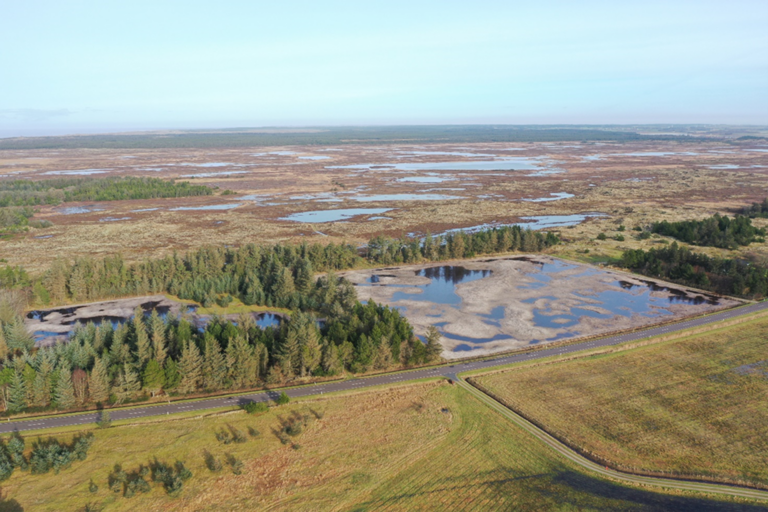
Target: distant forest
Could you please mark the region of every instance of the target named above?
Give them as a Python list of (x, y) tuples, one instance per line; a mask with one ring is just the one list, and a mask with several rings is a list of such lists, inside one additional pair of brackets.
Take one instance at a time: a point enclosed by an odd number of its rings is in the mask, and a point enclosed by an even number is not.
[(109, 177), (97, 179), (82, 178), (78, 179), (58, 179), (37, 181), (25, 180), (10, 180), (0, 181), (0, 236), (7, 236), (27, 230), (28, 226), (43, 228), (51, 226), (50, 220), (33, 220), (34, 206), (59, 204), (63, 202), (88, 201), (107, 201), (133, 199), (145, 199), (212, 195), (214, 190), (206, 186), (155, 178), (123, 177)]
[(177, 197), (200, 196), (213, 194), (213, 190), (207, 186), (193, 185), (186, 181), (178, 182), (156, 178), (128, 177), (108, 177), (97, 179), (82, 178), (78, 179), (26, 180), (0, 181), (0, 207), (18, 206), (54, 205), (64, 202), (87, 201), (104, 201)]
[(733, 219), (727, 216), (716, 214), (708, 219), (676, 222), (665, 221), (653, 223), (651, 227), (651, 231), (665, 236), (669, 236), (690, 244), (723, 248), (734, 249), (754, 243), (761, 243), (765, 241), (766, 231), (752, 226), (750, 218), (738, 215)]
[(248, 147), (255, 146), (322, 145), (428, 143), (537, 142), (580, 141), (586, 142), (615, 141), (690, 141), (713, 140), (679, 135), (645, 135), (613, 126), (452, 125), (444, 126), (329, 127), (298, 129), (249, 130), (245, 128), (239, 129), (211, 131), (185, 131), (177, 133), (116, 134), (14, 138), (0, 139), (0, 150), (87, 148), (98, 149), (107, 148), (126, 149)]

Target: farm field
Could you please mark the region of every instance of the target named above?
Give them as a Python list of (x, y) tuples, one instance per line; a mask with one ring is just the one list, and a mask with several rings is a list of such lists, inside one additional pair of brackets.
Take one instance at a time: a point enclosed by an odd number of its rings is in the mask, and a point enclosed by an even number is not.
[[(622, 486), (584, 474), (556, 457), (523, 432), (454, 385), (429, 383), (400, 387), (366, 394), (364, 401), (356, 394), (289, 404), (255, 417), (239, 412), (206, 418), (187, 418), (161, 424), (139, 424), (95, 431), (96, 439), (86, 461), (77, 462), (57, 475), (34, 475), (18, 471), (4, 484), (2, 510), (81, 510), (87, 503), (108, 510), (430, 510), (572, 509), (593, 510), (759, 510), (758, 506), (691, 496), (671, 495)], [(129, 473), (156, 459), (162, 462), (184, 461), (193, 474), (177, 497), (168, 497), (160, 485), (151, 483), (151, 491), (126, 498), (109, 490), (108, 477), (116, 463)], [(306, 415), (310, 418), (304, 431), (283, 445), (276, 434), (293, 415)], [(249, 437), (244, 443), (221, 444), (214, 435), (218, 431), (235, 429)], [(206, 452), (223, 463), (221, 471), (215, 473), (206, 468)], [(235, 475), (227, 461), (230, 456), (243, 462), (242, 475)], [(91, 479), (99, 487), (95, 493), (88, 490)], [(72, 434), (58, 434), (59, 439), (68, 439)], [(28, 448), (35, 438), (27, 439)]]
[(620, 352), (478, 376), (473, 382), (549, 432), (593, 459), (620, 469), (643, 473), (690, 477), (768, 487), (768, 443), (762, 434), (768, 421), (768, 378), (765, 347), (768, 340), (768, 318), (759, 318), (735, 328), (726, 328), (682, 339)]

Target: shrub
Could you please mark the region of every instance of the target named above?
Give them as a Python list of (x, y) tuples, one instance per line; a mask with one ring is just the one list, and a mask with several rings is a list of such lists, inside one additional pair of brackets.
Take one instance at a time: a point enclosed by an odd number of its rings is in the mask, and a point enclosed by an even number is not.
[(619, 234), (615, 236), (615, 240), (621, 242), (625, 241), (625, 237), (623, 235)]
[(620, 232), (624, 232), (626, 229), (627, 228), (623, 225), (621, 225), (618, 227), (618, 231)]
[(246, 411), (249, 414), (253, 414), (260, 413), (268, 411), (268, 405), (264, 402), (248, 402), (242, 406), (242, 409)]
[(289, 403), (290, 402), (290, 398), (284, 390), (280, 395), (276, 401), (277, 405), (284, 405)]
[(98, 490), (98, 486), (92, 479), (89, 484), (89, 491), (92, 493), (96, 493)]
[(599, 240), (603, 241), (607, 239), (607, 238), (606, 234), (601, 232), (597, 236), (597, 240)]

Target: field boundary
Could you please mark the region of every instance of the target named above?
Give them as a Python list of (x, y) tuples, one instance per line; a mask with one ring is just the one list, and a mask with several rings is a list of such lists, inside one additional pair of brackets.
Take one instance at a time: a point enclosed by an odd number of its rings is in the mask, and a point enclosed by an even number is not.
[[(768, 485), (761, 485), (750, 482), (744, 482), (723, 478), (715, 478), (696, 475), (668, 473), (631, 468), (584, 449), (567, 438), (550, 431), (540, 422), (517, 410), (506, 401), (487, 389), (470, 377), (467, 381), (458, 377), (458, 383), (478, 397), (478, 393), (487, 398), (483, 401), (570, 459), (584, 467), (609, 477), (633, 483), (724, 494), (768, 500)], [(704, 486), (718, 486), (714, 488), (696, 488), (690, 486), (697, 484)], [(687, 487), (670, 485), (674, 483), (687, 484)], [(741, 492), (750, 490), (753, 494)], [(570, 452), (570, 456), (564, 452)], [(503, 408), (503, 412), (498, 408)]]

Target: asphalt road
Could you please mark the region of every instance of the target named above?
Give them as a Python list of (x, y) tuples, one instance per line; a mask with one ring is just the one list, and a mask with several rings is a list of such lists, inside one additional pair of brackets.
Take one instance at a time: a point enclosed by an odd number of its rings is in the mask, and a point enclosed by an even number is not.
[[(497, 366), (571, 353), (583, 350), (614, 345), (716, 323), (754, 312), (768, 309), (768, 301), (766, 301), (676, 323), (634, 332), (559, 346), (527, 353), (512, 354), (488, 360), (456, 363), (451, 365), (382, 375), (307, 386), (284, 390), (292, 398), (350, 390), (440, 376), (455, 378), (457, 373), (481, 369), (489, 369)], [(282, 390), (277, 390), (230, 397), (220, 397), (166, 404), (138, 406), (131, 408), (110, 410), (110, 416), (113, 421), (165, 415), (237, 405), (249, 402), (261, 402), (276, 399)], [(42, 429), (64, 427), (75, 427), (94, 423), (99, 420), (100, 414), (95, 412), (43, 418), (0, 422), (0, 434), (10, 433), (15, 431), (24, 432)]]

